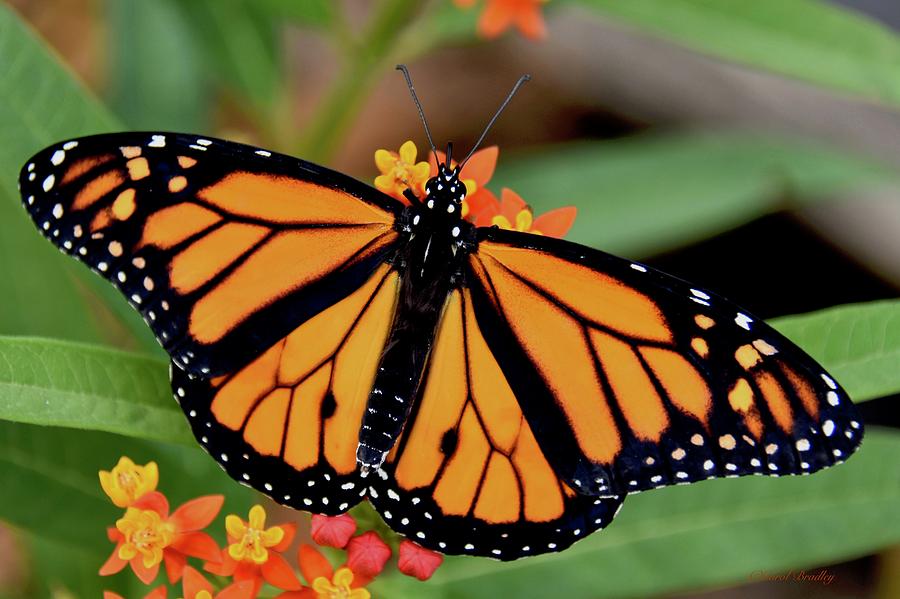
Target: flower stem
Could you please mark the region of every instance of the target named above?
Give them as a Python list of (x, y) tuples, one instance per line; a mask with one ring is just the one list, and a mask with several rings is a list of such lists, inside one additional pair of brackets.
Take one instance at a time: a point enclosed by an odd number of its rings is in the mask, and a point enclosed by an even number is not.
[(413, 0), (383, 0), (377, 12), (370, 22), (366, 32), (347, 56), (344, 64), (298, 144), (298, 155), (316, 162), (328, 162), (345, 136), (371, 87), (383, 71), (399, 33), (418, 10), (420, 3)]

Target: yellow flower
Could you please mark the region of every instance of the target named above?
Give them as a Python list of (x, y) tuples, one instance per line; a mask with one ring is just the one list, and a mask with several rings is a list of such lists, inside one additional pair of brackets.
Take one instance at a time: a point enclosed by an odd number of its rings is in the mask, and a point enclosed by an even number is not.
[(487, 206), (480, 211), (480, 221), (488, 221), (480, 226), (491, 225), (504, 229), (534, 234), (561, 238), (570, 230), (576, 215), (576, 210), (573, 206), (555, 209), (535, 218), (532, 210), (519, 195), (506, 188), (502, 190), (501, 203)]
[(493, 217), (492, 224), (497, 226), (503, 229), (514, 230), (522, 232), (529, 232), (540, 235), (543, 234), (538, 230), (531, 230), (533, 219), (533, 214), (529, 207), (519, 211), (515, 218), (516, 222), (514, 226), (505, 215), (497, 215)]
[(370, 599), (370, 595), (369, 591), (363, 588), (351, 588), (354, 576), (353, 571), (349, 568), (344, 567), (337, 570), (330, 581), (324, 576), (317, 577), (312, 584), (313, 589), (318, 595), (319, 599)]
[(105, 492), (116, 506), (124, 508), (128, 507), (145, 494), (156, 489), (158, 482), (158, 468), (156, 463), (152, 461), (143, 466), (138, 466), (127, 457), (122, 456), (116, 466), (110, 471), (100, 471), (99, 475), (101, 486)]
[(429, 163), (424, 161), (416, 163), (417, 151), (416, 145), (410, 140), (402, 144), (398, 152), (392, 152), (381, 148), (375, 152), (375, 163), (381, 174), (375, 178), (374, 183), (376, 188), (385, 193), (405, 202), (403, 192), (408, 188), (421, 197), (424, 193), (424, 186), (430, 175), (430, 168)]
[(128, 508), (124, 517), (116, 521), (116, 527), (122, 534), (124, 539), (118, 550), (118, 558), (128, 561), (141, 554), (143, 564), (145, 568), (150, 568), (160, 563), (163, 558), (163, 550), (172, 543), (176, 532), (174, 525), (163, 520), (158, 512), (151, 510), (145, 510), (134, 508)]
[(275, 526), (265, 529), (266, 512), (264, 508), (257, 504), (250, 509), (248, 524), (235, 515), (227, 515), (225, 525), (229, 537), (235, 541), (228, 546), (228, 555), (237, 562), (244, 561), (252, 562), (258, 565), (266, 562), (269, 557), (268, 548), (278, 545), (286, 535), (283, 527)]

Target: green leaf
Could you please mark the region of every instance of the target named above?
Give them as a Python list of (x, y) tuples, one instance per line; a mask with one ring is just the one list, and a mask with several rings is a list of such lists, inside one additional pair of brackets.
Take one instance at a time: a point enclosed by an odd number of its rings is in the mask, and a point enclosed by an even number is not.
[(130, 129), (166, 131), (201, 131), (209, 129), (209, 81), (196, 37), (180, 11), (170, 1), (146, 2), (139, 0), (114, 0), (106, 3), (109, 23), (110, 65), (109, 97), (111, 106)]
[(0, 312), (0, 334), (50, 335), (85, 341), (108, 341), (124, 347), (154, 348), (156, 344), (143, 322), (122, 299), (115, 297), (113, 288), (73, 261), (64, 258), (40, 236), (23, 209), (16, 185), (17, 173), (28, 158), (51, 143), (72, 137), (108, 131), (118, 127), (115, 120), (71, 75), (7, 5), (0, 4), (0, 112), (0, 126), (4, 140), (0, 149), (0, 222), (2, 226), (0, 237), (0, 296), (4, 300)]
[[(0, 518), (16, 527), (54, 542), (78, 547), (105, 557), (113, 547), (106, 537), (106, 528), (113, 525), (122, 512), (102, 493), (97, 472), (111, 469), (123, 454), (140, 464), (156, 460), (160, 470), (159, 489), (167, 496), (173, 509), (185, 501), (197, 496), (221, 493), (227, 496), (225, 510), (244, 514), (256, 497), (255, 493), (230, 479), (211, 458), (199, 449), (143, 441), (97, 432), (76, 431), (71, 429), (0, 422), (0, 489)], [(209, 531), (221, 539), (223, 529), (221, 516)]]
[(131, 436), (194, 445), (194, 439), (176, 402), (172, 397), (164, 363), (158, 360), (103, 348), (53, 340), (0, 337), (0, 418), (27, 423), (99, 430)]
[(640, 31), (671, 40), (700, 52), (760, 69), (767, 70), (893, 106), (900, 105), (900, 40), (890, 29), (858, 13), (817, 0), (755, 0), (751, 2), (710, 0), (574, 0), (595, 13), (626, 24)]
[(421, 15), (401, 33), (392, 54), (396, 62), (409, 62), (438, 48), (475, 42), (477, 38), (477, 20), (480, 11), (476, 8), (463, 9), (450, 2), (434, 2), (425, 6)]
[(264, 114), (272, 111), (282, 92), (280, 38), (275, 20), (263, 7), (252, 0), (173, 0), (182, 11), (187, 25), (201, 44), (207, 66), (214, 75), (217, 83), (226, 89), (237, 94), (240, 99), (248, 100), (257, 113)]
[(750, 581), (754, 573), (795, 571), (864, 555), (900, 542), (900, 462), (896, 458), (900, 449), (900, 434), (869, 430), (860, 451), (844, 465), (807, 477), (756, 477), (707, 481), (687, 486), (676, 486), (629, 496), (613, 524), (563, 552), (504, 564), (482, 559), (449, 558), (426, 585), (398, 577), (381, 579), (370, 587), (376, 596), (395, 596), (492, 598), (500, 596), (589, 598), (657, 595)]
[(563, 145), (516, 156), (501, 156), (491, 188), (506, 186), (519, 193), (538, 213), (561, 206), (576, 205), (579, 213), (568, 238), (610, 252), (637, 257), (667, 250), (727, 230), (764, 214), (789, 206), (789, 202), (803, 202), (825, 198), (840, 191), (900, 183), (897, 173), (877, 162), (795, 140), (742, 133), (685, 133), (663, 136), (646, 134), (620, 140)]
[(857, 402), (900, 392), (900, 304), (900, 300), (882, 301), (836, 307), (809, 314), (778, 318), (771, 321), (772, 325), (795, 342), (814, 358), (825, 366), (845, 388), (852, 399)]
[(274, 17), (288, 21), (296, 25), (312, 27), (328, 27), (335, 21), (337, 8), (332, 0), (304, 0), (300, 2), (296, 0), (256, 0), (257, 4)]

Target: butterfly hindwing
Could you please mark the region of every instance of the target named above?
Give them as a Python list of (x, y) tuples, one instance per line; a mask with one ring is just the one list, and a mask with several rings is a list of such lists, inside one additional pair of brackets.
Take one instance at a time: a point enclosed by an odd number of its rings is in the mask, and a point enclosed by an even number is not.
[(555, 474), (543, 454), (504, 375), (484, 339), (474, 315), (468, 290), (458, 289), (451, 294), (444, 311), (429, 366), (404, 434), (378, 476), (370, 484), (370, 499), (391, 527), (421, 544), (443, 553), (487, 556), (506, 560), (560, 550), (611, 522), (622, 501), (616, 498), (586, 497), (575, 492)]
[(394, 218), (402, 207), (398, 202), (344, 175), (292, 158), (236, 143), (179, 134), (125, 133), (82, 138), (52, 146), (33, 157), (21, 171), (20, 184), (25, 207), (42, 233), (59, 248), (84, 262), (115, 285), (141, 313), (179, 368), (210, 376), (230, 372), (261, 353), (299, 324), (358, 288), (384, 260), (395, 242)]
[(844, 460), (857, 448), (862, 436), (861, 421), (843, 389), (806, 354), (772, 328), (731, 302), (648, 267), (568, 242), (495, 229), (479, 229), (479, 249), (470, 256), (469, 282), (475, 314), (492, 350), (553, 469), (574, 488), (585, 494), (614, 495), (715, 477), (751, 474), (806, 474)]
[(358, 290), (302, 324), (247, 365), (226, 375), (212, 379), (191, 375), (176, 367), (171, 368), (172, 388), (200, 444), (236, 479), (291, 507), (330, 515), (344, 512), (366, 495), (355, 459), (359, 429), (379, 359), (395, 309), (399, 277), (385, 263)]

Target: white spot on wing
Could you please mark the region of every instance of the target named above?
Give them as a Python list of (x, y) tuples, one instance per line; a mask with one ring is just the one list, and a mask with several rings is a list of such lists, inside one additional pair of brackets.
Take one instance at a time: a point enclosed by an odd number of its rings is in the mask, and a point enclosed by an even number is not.
[(745, 314), (741, 313), (737, 313), (735, 319), (735, 323), (742, 328), (749, 331), (750, 329), (750, 325), (754, 320)]

